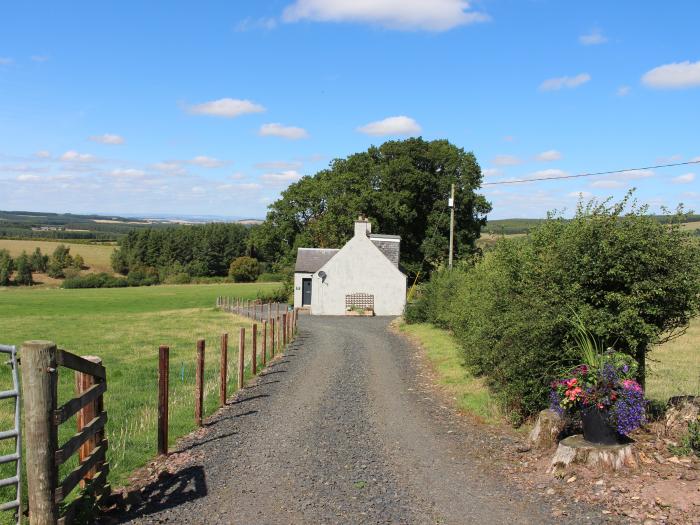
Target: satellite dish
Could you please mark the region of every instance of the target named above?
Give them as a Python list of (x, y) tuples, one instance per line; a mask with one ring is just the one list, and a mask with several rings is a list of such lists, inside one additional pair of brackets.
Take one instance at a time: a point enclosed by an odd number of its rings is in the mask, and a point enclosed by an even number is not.
[(327, 274), (323, 271), (319, 271), (318, 274), (318, 275), (321, 279), (324, 283), (327, 276)]

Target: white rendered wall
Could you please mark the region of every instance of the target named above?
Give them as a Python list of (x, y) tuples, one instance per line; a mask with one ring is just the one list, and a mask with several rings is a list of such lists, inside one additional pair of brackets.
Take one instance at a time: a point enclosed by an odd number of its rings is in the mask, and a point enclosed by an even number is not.
[[(298, 308), (302, 308), (302, 279), (312, 277), (313, 273), (295, 272), (294, 279), (294, 307)], [(312, 301), (313, 299), (313, 288), (312, 289)], [(313, 287), (313, 282), (311, 286)]]
[[(358, 235), (356, 230), (356, 235), (334, 256), (320, 269), (327, 275), (324, 283), (315, 272), (312, 279), (312, 290), (311, 313), (315, 315), (345, 315), (345, 295), (355, 293), (368, 293), (374, 295), (375, 314), (389, 316), (401, 315), (405, 306), (406, 290), (406, 276), (396, 268), (365, 234)], [(295, 304), (297, 290), (295, 285)], [(299, 295), (299, 306), (301, 303), (301, 295)]]

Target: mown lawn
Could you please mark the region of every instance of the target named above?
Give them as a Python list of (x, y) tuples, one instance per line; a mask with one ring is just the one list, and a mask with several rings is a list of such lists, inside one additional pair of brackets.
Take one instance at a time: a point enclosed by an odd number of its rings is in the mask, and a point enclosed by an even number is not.
[[(216, 296), (223, 295), (254, 299), (259, 291), (275, 289), (277, 283), (192, 285), (80, 290), (11, 288), (0, 290), (0, 343), (21, 345), (24, 340), (41, 339), (54, 341), (62, 348), (80, 355), (96, 355), (102, 358), (108, 374), (108, 391), (105, 396), (105, 407), (108, 412), (107, 436), (109, 441), (110, 480), (113, 486), (125, 484), (130, 471), (145, 464), (156, 452), (158, 345), (170, 345), (170, 444), (194, 428), (195, 341), (199, 338), (206, 339), (205, 413), (210, 416), (218, 406), (219, 348), (220, 334), (229, 332), (229, 392), (235, 388), (236, 351), (239, 327), (246, 327), (247, 349), (251, 347), (251, 320), (218, 311), (214, 308)], [(73, 372), (62, 368), (59, 375), (59, 404), (73, 396), (74, 380)], [(0, 406), (0, 431), (11, 427), (11, 404), (6, 399)], [(61, 425), (60, 442), (65, 441), (75, 430), (75, 419)], [(11, 386), (9, 371), (2, 366), (0, 390)], [(13, 444), (6, 441), (1, 444), (0, 454), (8, 453)], [(4, 478), (12, 468), (0, 471)], [(74, 467), (75, 461), (62, 470)]]
[(420, 343), (424, 350), (437, 375), (437, 381), (454, 400), (458, 408), (470, 414), (487, 423), (493, 424), (502, 421), (503, 416), (494, 398), (487, 388), (483, 379), (474, 377), (463, 367), (458, 345), (452, 334), (428, 323), (410, 324), (401, 323), (398, 328), (406, 335)]

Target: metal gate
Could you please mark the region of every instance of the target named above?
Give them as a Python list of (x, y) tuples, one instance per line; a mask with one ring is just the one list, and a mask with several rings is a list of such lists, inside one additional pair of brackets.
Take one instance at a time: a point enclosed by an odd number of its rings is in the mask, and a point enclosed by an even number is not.
[(17, 351), (15, 346), (0, 345), (0, 353), (7, 354), (11, 358), (5, 363), (12, 368), (13, 390), (0, 391), (0, 400), (12, 398), (15, 400), (14, 428), (10, 430), (0, 431), (0, 441), (15, 438), (15, 452), (10, 454), (0, 456), (0, 464), (15, 462), (16, 466), (15, 475), (8, 478), (0, 479), (0, 487), (10, 486), (14, 485), (16, 488), (16, 496), (14, 500), (0, 504), (0, 511), (6, 511), (15, 509), (15, 517), (19, 524), (21, 517), (21, 450), (20, 417), (20, 396), (18, 376), (18, 372)]

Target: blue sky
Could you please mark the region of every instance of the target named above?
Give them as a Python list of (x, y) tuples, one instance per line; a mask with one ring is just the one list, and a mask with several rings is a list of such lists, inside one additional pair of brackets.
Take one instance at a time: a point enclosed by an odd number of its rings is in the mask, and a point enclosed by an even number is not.
[[(267, 206), (291, 182), (326, 167), (329, 161), (391, 139), (421, 134), (426, 139), (444, 138), (475, 153), (489, 182), (700, 160), (700, 39), (697, 35), (700, 4), (689, 0), (664, 7), (652, 2), (513, 0), (296, 0), (216, 2), (121, 2), (15, 2), (4, 5), (0, 19), (0, 209), (138, 214), (182, 214), (263, 217)], [(574, 208), (578, 196), (621, 196), (631, 186), (637, 187), (639, 199), (652, 205), (700, 209), (700, 164), (607, 176), (484, 187), (483, 191), (493, 203), (492, 218), (543, 216), (550, 209)]]

